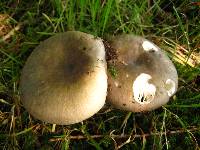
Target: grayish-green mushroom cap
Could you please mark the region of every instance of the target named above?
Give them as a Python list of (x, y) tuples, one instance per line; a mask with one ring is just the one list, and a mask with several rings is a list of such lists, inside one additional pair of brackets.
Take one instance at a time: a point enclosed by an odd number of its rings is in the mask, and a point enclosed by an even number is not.
[(108, 63), (110, 68), (114, 69), (116, 76), (112, 76), (112, 71), (108, 76), (108, 93), (107, 100), (113, 105), (117, 108), (134, 112), (149, 111), (157, 108), (167, 103), (172, 95), (176, 92), (178, 84), (178, 79), (177, 72), (173, 64), (170, 60), (164, 53), (161, 49), (151, 42), (144, 38), (132, 35), (123, 35), (112, 38), (110, 42), (110, 47), (116, 51), (117, 55), (117, 60), (110, 60)]
[(61, 33), (51, 37), (40, 44), (32, 53), (29, 57), (22, 71), (20, 85), (21, 99), (24, 106), (31, 115), (40, 120), (50, 123), (65, 125), (76, 123), (85, 120), (93, 115), (101, 109), (105, 102), (107, 91), (107, 82), (105, 52), (104, 46), (101, 39), (88, 34), (76, 31), (70, 31), (65, 33)]

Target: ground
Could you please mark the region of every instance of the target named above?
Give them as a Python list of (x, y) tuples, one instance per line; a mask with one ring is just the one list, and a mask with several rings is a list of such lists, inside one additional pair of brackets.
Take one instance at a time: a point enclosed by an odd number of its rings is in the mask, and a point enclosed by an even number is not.
[[(169, 0), (158, 1), (132, 0), (79, 0), (75, 1), (61, 0), (35, 0), (31, 1), (25, 0), (1, 0), (0, 5), (0, 149), (193, 149), (199, 149), (200, 139), (200, 58), (200, 2), (185, 0), (181, 1)], [(20, 74), (26, 60), (35, 47), (42, 41), (55, 33), (68, 31), (70, 30), (77, 30), (95, 35), (105, 39), (109, 36), (124, 33), (128, 33), (142, 36), (154, 42), (166, 52), (175, 65), (177, 69), (179, 77), (179, 87), (177, 93), (173, 96), (168, 104), (154, 111), (143, 113), (133, 113), (118, 110), (107, 104), (99, 112), (89, 119), (77, 124), (65, 126), (61, 126), (57, 125), (54, 132), (52, 132), (53, 126), (38, 120), (29, 115), (22, 105), (19, 94), (19, 84)]]

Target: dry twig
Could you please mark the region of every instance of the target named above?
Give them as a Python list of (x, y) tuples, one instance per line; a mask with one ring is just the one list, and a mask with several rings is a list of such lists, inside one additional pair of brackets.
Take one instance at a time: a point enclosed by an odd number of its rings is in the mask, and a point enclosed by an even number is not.
[[(108, 135), (113, 138), (120, 139), (129, 138), (131, 136), (134, 138), (140, 138), (154, 136), (160, 136), (165, 134), (169, 135), (178, 134), (182, 134), (189, 131), (191, 132), (195, 132), (200, 130), (200, 128), (194, 127), (190, 129), (185, 130), (187, 129), (172, 130), (174, 131), (171, 131), (163, 132), (159, 133), (161, 132), (151, 133), (140, 134), (126, 135), (128, 134), (122, 135), (113, 135), (115, 134)], [(76, 136), (71, 136), (65, 137), (72, 140), (80, 140), (87, 139), (87, 136), (82, 135), (78, 135)], [(107, 135), (91, 135), (90, 137), (94, 139), (103, 138)], [(54, 142), (55, 141), (60, 141), (66, 138), (52, 138), (48, 141)]]

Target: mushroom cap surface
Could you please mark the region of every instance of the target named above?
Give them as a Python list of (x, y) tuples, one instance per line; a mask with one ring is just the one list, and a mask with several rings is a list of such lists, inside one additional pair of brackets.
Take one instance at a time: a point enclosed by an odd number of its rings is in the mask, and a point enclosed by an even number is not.
[(176, 92), (178, 84), (178, 77), (176, 69), (171, 61), (161, 49), (151, 42), (141, 37), (132, 35), (122, 35), (111, 38), (109, 43), (110, 47), (116, 51), (117, 55), (117, 59), (109, 61), (108, 64), (109, 68), (112, 67), (116, 73), (116, 76), (114, 77), (108, 72), (108, 90), (107, 101), (119, 109), (135, 112), (139, 112), (148, 111), (155, 109), (167, 103), (170, 97)]
[(90, 117), (99, 111), (104, 105), (107, 93), (107, 66), (105, 58), (105, 49), (101, 39), (85, 33), (77, 31), (67, 31), (69, 32), (57, 34), (42, 42), (33, 51), (27, 60), (21, 74), (20, 87), (21, 99), (24, 106), (33, 117), (46, 122), (55, 124), (66, 125), (77, 123)]

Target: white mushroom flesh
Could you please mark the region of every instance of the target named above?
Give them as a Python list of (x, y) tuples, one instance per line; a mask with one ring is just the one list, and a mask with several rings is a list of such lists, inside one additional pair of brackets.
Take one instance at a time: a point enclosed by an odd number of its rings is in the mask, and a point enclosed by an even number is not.
[(172, 96), (175, 92), (176, 91), (175, 82), (173, 80), (169, 79), (167, 79), (165, 83), (165, 88), (167, 91), (168, 96)]
[(158, 51), (158, 48), (152, 43), (148, 41), (144, 41), (142, 45), (143, 49), (146, 51)]
[(154, 98), (156, 92), (156, 88), (155, 85), (149, 83), (149, 81), (152, 77), (149, 74), (141, 73), (135, 80), (133, 83), (133, 92), (134, 98), (138, 103), (143, 104), (147, 104), (151, 102)]

